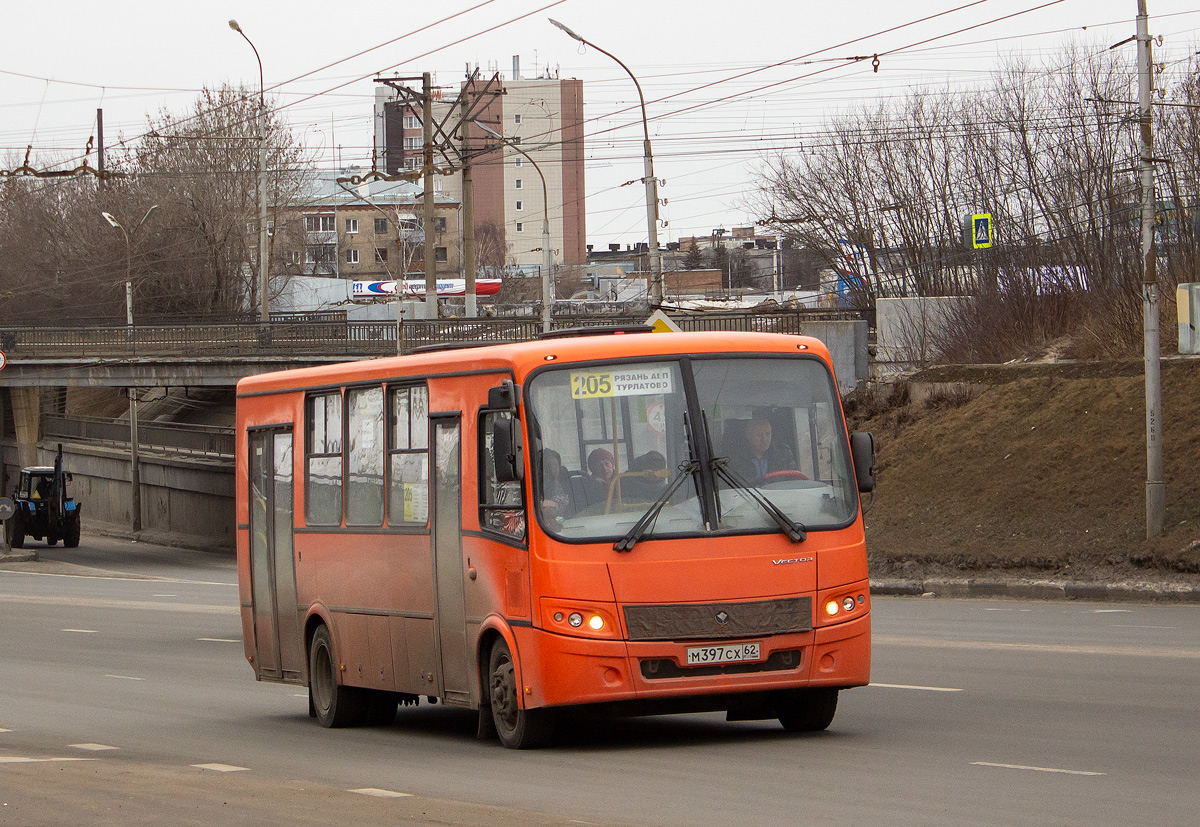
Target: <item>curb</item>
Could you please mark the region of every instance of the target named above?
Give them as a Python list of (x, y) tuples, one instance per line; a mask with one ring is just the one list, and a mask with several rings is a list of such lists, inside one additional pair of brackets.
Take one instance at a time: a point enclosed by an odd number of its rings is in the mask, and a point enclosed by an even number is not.
[(38, 558), (36, 552), (31, 550), (11, 550), (6, 552), (0, 552), (0, 564), (36, 561)]
[(1149, 602), (1200, 603), (1200, 587), (1183, 584), (1143, 582), (1099, 583), (1047, 580), (960, 578), (896, 579), (881, 578), (871, 580), (871, 592), (875, 595), (932, 597), (992, 597), (1046, 600), (1080, 600), (1114, 602)]

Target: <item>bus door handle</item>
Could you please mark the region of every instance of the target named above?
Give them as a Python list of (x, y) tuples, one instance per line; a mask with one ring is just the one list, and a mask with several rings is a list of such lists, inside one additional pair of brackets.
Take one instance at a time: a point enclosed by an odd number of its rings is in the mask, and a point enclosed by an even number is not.
[(467, 560), (468, 571), (468, 575), (469, 579), (473, 581), (477, 579), (478, 574), (477, 570), (471, 563), (470, 557)]

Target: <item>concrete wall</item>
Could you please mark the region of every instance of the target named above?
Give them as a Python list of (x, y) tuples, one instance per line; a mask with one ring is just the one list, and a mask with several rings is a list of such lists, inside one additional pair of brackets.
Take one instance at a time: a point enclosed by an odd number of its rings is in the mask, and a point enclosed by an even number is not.
[(877, 300), (877, 334), (875, 371), (878, 376), (885, 376), (897, 372), (925, 367), (939, 358), (936, 341), (947, 321), (970, 298), (962, 297), (929, 297), (925, 298), (881, 298)]
[(860, 383), (868, 379), (870, 371), (868, 353), (868, 323), (864, 321), (813, 321), (804, 323), (802, 333), (819, 339), (830, 349), (840, 393), (844, 395), (856, 389)]
[[(233, 460), (164, 457), (141, 453), (139, 459), (141, 484), (143, 538), (166, 544), (231, 552), (235, 545)], [(64, 468), (74, 476), (70, 492), (82, 506), (81, 523), (84, 538), (90, 532), (128, 536), (131, 522), (129, 487), (130, 459), (127, 451), (103, 447), (64, 443)], [(3, 458), (10, 490), (14, 485), (20, 469), (15, 446), (10, 442), (3, 445)], [(37, 464), (52, 465), (57, 447), (44, 444), (37, 451)]]

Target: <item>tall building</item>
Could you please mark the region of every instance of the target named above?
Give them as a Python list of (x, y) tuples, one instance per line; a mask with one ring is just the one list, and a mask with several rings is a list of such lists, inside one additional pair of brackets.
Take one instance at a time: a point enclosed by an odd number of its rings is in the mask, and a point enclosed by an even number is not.
[[(513, 74), (486, 93), (487, 77), (452, 91), (434, 90), (433, 123), (444, 123), (447, 132), (460, 121), (459, 95), (481, 96), (486, 104), (476, 110), (475, 121), (500, 134), (507, 143), (518, 144), (525, 154), (508, 145), (503, 146), (476, 123), (471, 126), (471, 149), (494, 146), (496, 150), (476, 157), (472, 164), (474, 223), (479, 268), (505, 267), (534, 276), (542, 265), (542, 217), (548, 214), (553, 261), (557, 266), (586, 264), (584, 187), (583, 88), (581, 79), (561, 79), (547, 70), (534, 79), (521, 77), (518, 58), (514, 57)], [(375, 114), (377, 165), (391, 174), (421, 168), (423, 148), (421, 112), (398, 99), (396, 91), (383, 85), (377, 88)], [(436, 177), (435, 188), (457, 202), (463, 201), (461, 170)], [(435, 152), (434, 166), (446, 167), (444, 159)]]

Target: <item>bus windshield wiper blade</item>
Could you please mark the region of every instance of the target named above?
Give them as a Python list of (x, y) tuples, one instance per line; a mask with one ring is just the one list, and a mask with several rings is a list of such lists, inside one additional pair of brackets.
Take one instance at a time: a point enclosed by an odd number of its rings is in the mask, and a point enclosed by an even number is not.
[(794, 521), (756, 487), (748, 483), (729, 468), (727, 458), (721, 457), (715, 457), (712, 461), (713, 470), (717, 477), (727, 482), (731, 487), (743, 490), (761, 506), (793, 543), (807, 540), (806, 529), (800, 524)]
[(686, 462), (681, 465), (678, 472), (662, 495), (656, 500), (630, 529), (623, 538), (613, 545), (613, 549), (619, 552), (628, 552), (641, 538), (656, 519), (671, 497), (687, 478), (698, 472), (700, 465), (699, 461), (693, 459)]

